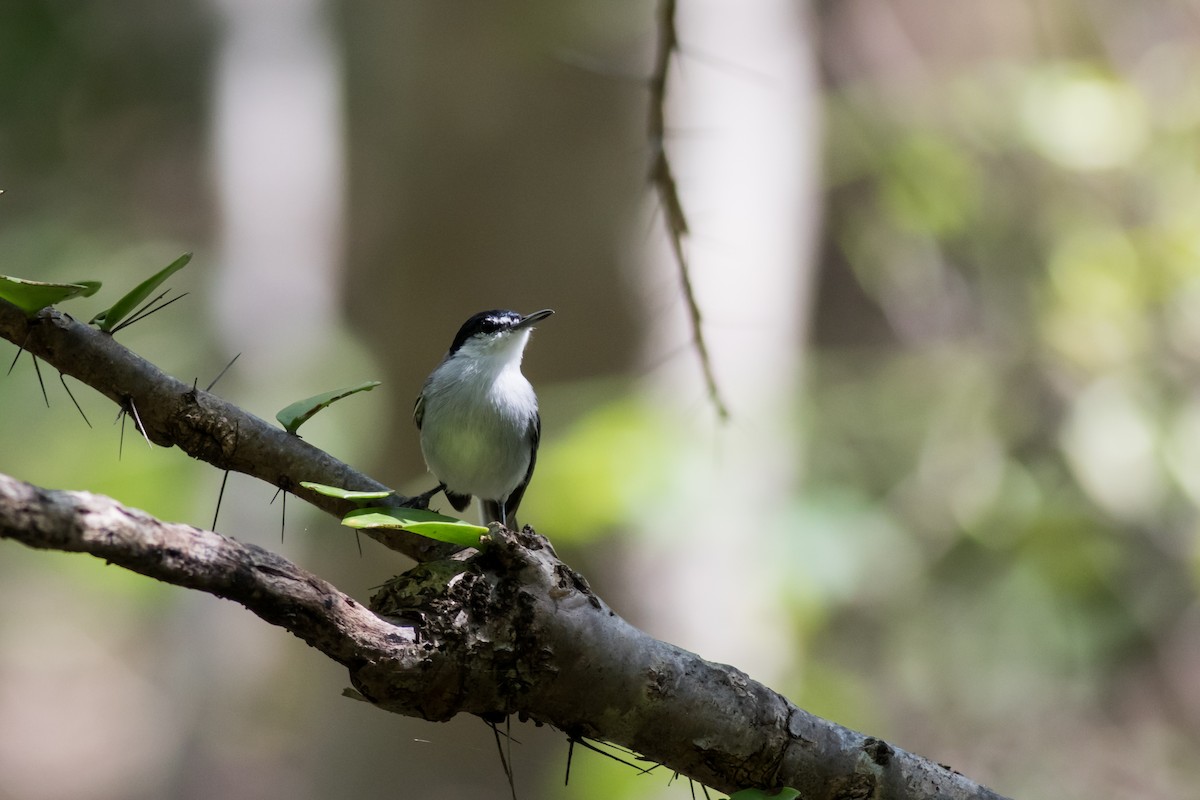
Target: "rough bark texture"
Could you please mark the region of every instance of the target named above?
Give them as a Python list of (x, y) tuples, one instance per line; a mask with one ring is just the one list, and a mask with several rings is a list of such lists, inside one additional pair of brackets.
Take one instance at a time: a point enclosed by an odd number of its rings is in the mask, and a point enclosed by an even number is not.
[[(530, 529), (518, 534), (494, 527), (488, 547), (449, 556), (407, 536), (384, 537), (385, 542), (424, 561), (379, 591), (369, 610), (322, 579), (261, 548), (189, 526), (162, 522), (107, 498), (84, 493), (46, 490), (0, 475), (0, 535), (33, 547), (89, 553), (139, 573), (237, 601), (265, 620), (286, 629), (348, 668), (353, 685), (371, 702), (389, 711), (438, 721), (463, 712), (493, 717), (514, 713), (578, 736), (615, 742), (718, 790), (794, 786), (808, 800), (840, 798), (1000, 798), (950, 769), (809, 714), (733, 667), (713, 663), (642, 633), (619, 617)], [(0, 334), (125, 406), (132, 398), (150, 437), (159, 444), (177, 444), (193, 456), (291, 487), (303, 479), (364, 488), (379, 486), (331, 457), (208, 394), (174, 380), (103, 335), (53, 310), (43, 310), (33, 321), (0, 300)], [(336, 502), (300, 495), (335, 514), (343, 510)]]

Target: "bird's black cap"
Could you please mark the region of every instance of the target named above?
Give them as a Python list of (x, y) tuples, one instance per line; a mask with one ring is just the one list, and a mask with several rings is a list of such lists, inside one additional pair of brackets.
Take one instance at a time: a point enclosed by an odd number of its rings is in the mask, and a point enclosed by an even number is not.
[(492, 309), (475, 314), (463, 323), (456, 335), (448, 352), (448, 356), (457, 352), (468, 339), (477, 334), (489, 334), (501, 331), (518, 329), (532, 324), (553, 314), (552, 309), (543, 309), (524, 316), (514, 310)]

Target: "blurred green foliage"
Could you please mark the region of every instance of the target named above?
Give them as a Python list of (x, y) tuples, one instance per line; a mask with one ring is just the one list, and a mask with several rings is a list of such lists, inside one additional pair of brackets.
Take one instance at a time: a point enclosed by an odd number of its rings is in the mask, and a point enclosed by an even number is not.
[[(860, 517), (880, 520), (893, 535), (887, 551), (908, 554), (885, 569), (913, 573), (896, 591), (851, 593), (829, 605), (797, 684), (799, 699), (848, 724), (866, 720), (861, 698), (874, 684), (902, 690), (883, 703), (892, 725), (909, 735), (913, 716), (958, 719), (1013, 731), (1015, 752), (1053, 751), (1064, 731), (1095, 731), (1099, 718), (1186, 746), (1200, 731), (1200, 713), (1178, 680), (1200, 664), (1163, 659), (1195, 636), (1200, 554), (1195, 486), (1199, 365), (1200, 189), (1197, 172), (1199, 50), (1185, 37), (1115, 32), (1123, 14), (1084, 14), (1095, 37), (1028, 51), (1020, 37), (976, 43), (990, 55), (965, 55), (954, 34), (921, 29), (925, 48), (895, 74), (871, 65), (871, 30), (824, 43), (844, 47), (827, 72), (827, 227), (806, 426), (811, 436), (808, 485), (801, 505), (821, 508), (853, 486)], [(1089, 764), (1117, 758), (1102, 736), (1094, 736)], [(1009, 775), (1008, 792), (1031, 791), (1044, 777)], [(1164, 785), (1195, 785), (1196, 762), (1174, 774)], [(1180, 9), (1140, 8), (1163, 24)], [(920, 26), (908, 8), (893, 23)], [(1097, 796), (1096, 784), (1069, 796)], [(930, 751), (949, 744), (931, 734)], [(845, 675), (848, 655), (862, 665)], [(870, 321), (853, 330), (843, 319)], [(845, 537), (861, 536), (861, 521)]]
[[(556, 541), (578, 544), (609, 536), (623, 529), (630, 516), (650, 506), (653, 499), (669, 492), (674, 478), (684, 433), (673, 427), (663, 414), (628, 396), (627, 386), (619, 390), (627, 394), (624, 400), (604, 402), (568, 425), (563, 435), (547, 438), (540, 451), (537, 490), (525, 502), (528, 518), (537, 519), (539, 528), (556, 531)], [(608, 391), (619, 391), (610, 385)]]
[[(793, 408), (805, 432), (804, 483), (782, 514), (772, 560), (791, 565), (777, 595), (793, 622), (796, 654), (787, 693), (809, 709), (854, 727), (896, 737), (913, 749), (1005, 764), (1044, 761), (1045, 769), (1006, 775), (1002, 789), (1019, 796), (1061, 786), (1075, 759), (1106, 776), (1117, 762), (1131, 775), (1164, 758), (1172, 765), (1158, 787), (1195, 786), (1200, 762), (1167, 756), (1194, 749), (1200, 733), (1194, 682), (1200, 663), (1200, 313), (1200, 49), (1185, 35), (1115, 32), (1123, 13), (1085, 15), (1097, 37), (1043, 50), (1026, 42), (987, 43), (989, 55), (964, 55), (950, 26), (932, 32), (914, 7), (868, 13), (854, 26), (830, 3), (821, 17), (827, 135), (824, 235), (805, 398)], [(573, 530), (611, 528), (669, 494), (663, 485), (686, 473), (694, 453), (664, 424), (621, 402), (594, 412), (550, 447), (529, 506), (545, 491), (568, 507), (600, 509), (572, 519)], [(890, 72), (872, 37), (915, 31), (925, 47)], [(1127, 751), (1102, 732), (1110, 725), (1137, 730), (1144, 744)], [(1103, 778), (1058, 796), (1109, 796)], [(1162, 24), (1180, 9), (1138, 7)], [(597, 457), (598, 452), (634, 452), (654, 442), (641, 458)], [(1012, 750), (992, 758), (981, 750), (1004, 740)], [(1005, 732), (964, 741), (961, 730)], [(573, 488), (566, 475), (589, 476)]]

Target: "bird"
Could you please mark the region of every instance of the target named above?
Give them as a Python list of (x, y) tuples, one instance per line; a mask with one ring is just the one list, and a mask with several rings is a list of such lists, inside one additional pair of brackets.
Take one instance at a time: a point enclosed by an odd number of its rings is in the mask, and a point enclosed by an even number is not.
[(512, 310), (496, 309), (476, 313), (462, 324), (442, 361), (427, 378), (414, 406), (414, 419), (420, 432), (420, 445), (427, 467), (440, 483), (429, 495), (441, 490), (457, 512), (465, 510), (473, 495), (480, 498), (484, 525), (494, 521), (515, 530), (516, 514), (536, 464), (541, 428), (536, 392), (519, 368), (534, 325), (555, 313), (550, 308), (523, 315)]

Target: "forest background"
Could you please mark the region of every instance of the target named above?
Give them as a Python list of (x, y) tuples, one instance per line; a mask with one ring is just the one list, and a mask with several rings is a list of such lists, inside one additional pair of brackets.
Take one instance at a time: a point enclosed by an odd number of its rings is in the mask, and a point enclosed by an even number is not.
[[(172, 283), (190, 297), (124, 333), (121, 340), (180, 379), (211, 380), (236, 352), (243, 354), (215, 391), (265, 418), (298, 397), (375, 378), (385, 382), (306, 425), (308, 440), (403, 490), (428, 486), (410, 419), (412, 399), (462, 319), (483, 307), (556, 308), (532, 341), (525, 365), (543, 403), (544, 449), (522, 512), (619, 612), (654, 635), (746, 670), (812, 712), (939, 760), (1010, 796), (1178, 798), (1200, 781), (1200, 513), (1200, 5), (1184, 2), (749, 2), (680, 2), (680, 47), (669, 88), (667, 142), (692, 230), (686, 249), (728, 423), (719, 421), (700, 375), (678, 277), (647, 175), (654, 144), (646, 134), (657, 6), (651, 2), (194, 2), (13, 2), (0, 14), (0, 272), (43, 280), (104, 279), (105, 294), (64, 308), (85, 318), (186, 249), (197, 257)], [(6, 546), (0, 556), (0, 796), (27, 798), (277, 797), (498, 796), (503, 780), (489, 730), (473, 718), (430, 726), (343, 699), (344, 671), (233, 605), (70, 556)], [(0, 470), (40, 485), (104, 493), (163, 518), (211, 526), (221, 474), (110, 426), (111, 404), (77, 389), (90, 430), (52, 379), (48, 411), (27, 359), (0, 383)], [(232, 477), (216, 529), (279, 551), (361, 598), (405, 566), (399, 558), (293, 502), (282, 543), (272, 487)], [(553, 732), (520, 727), (515, 767), (523, 797), (684, 798), (688, 787), (577, 752), (570, 787), (561, 788), (567, 744)]]

